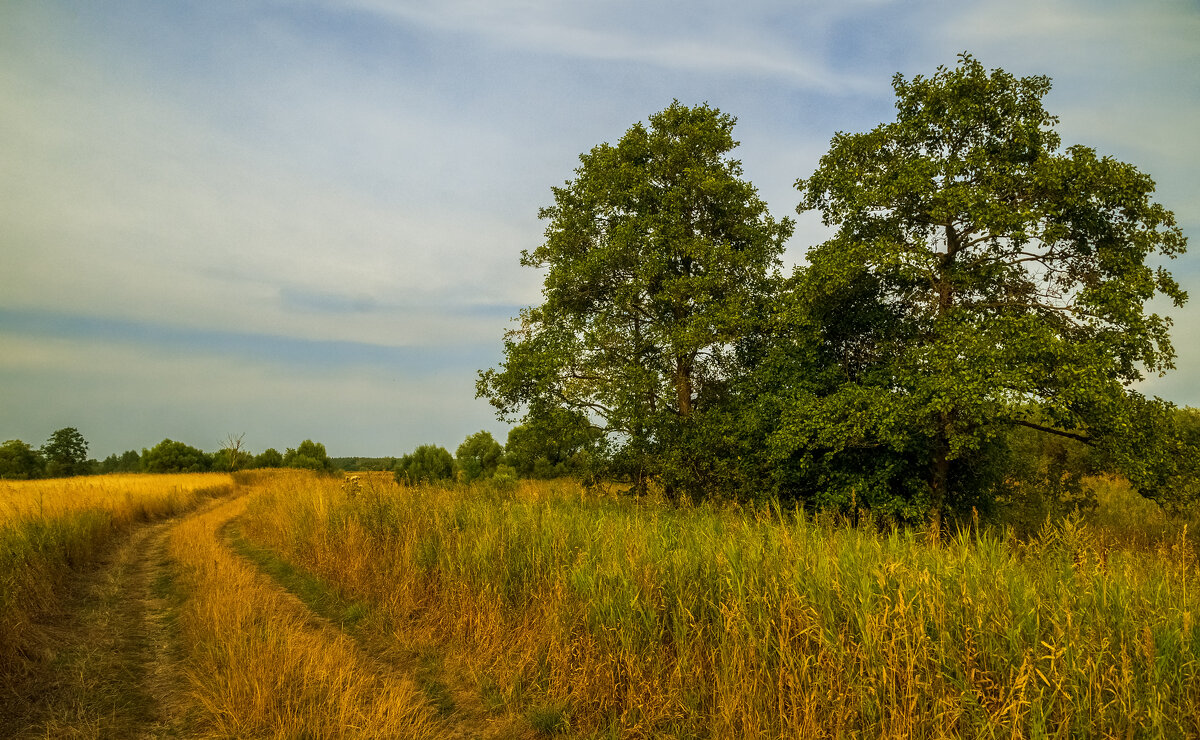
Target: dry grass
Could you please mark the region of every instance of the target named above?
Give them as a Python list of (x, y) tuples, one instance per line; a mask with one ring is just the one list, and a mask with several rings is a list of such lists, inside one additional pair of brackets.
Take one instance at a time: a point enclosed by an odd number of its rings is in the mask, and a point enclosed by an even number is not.
[(136, 525), (187, 511), (213, 496), (229, 494), (233, 480), (226, 474), (198, 474), (194, 475), (122, 475), (27, 481), (0, 481), (0, 688), (20, 678), (33, 662), (41, 661), (46, 637), (40, 626), (46, 616), (60, 612), (64, 588), (70, 576), (91, 570), (106, 551)]
[[(183, 596), (178, 621), (191, 700), (198, 710), (200, 730), (215, 737), (337, 738), (342, 737), (422, 738), (440, 735), (433, 711), (409, 677), (395, 674), (363, 654), (350, 638), (316, 618), (302, 604), (252, 569), (222, 542), (221, 528), (245, 508), (244, 497), (185, 520), (172, 534), (167, 548), (177, 571), (177, 585)], [(280, 481), (294, 476), (283, 472)]]
[(241, 531), (385, 616), (392, 628), (442, 643), (490, 702), (524, 711), (539, 726), (623, 737), (891, 737), (1200, 736), (1200, 567), (1187, 533), (1163, 530), (1125, 549), (1104, 523), (1059, 522), (1028, 541), (982, 531), (939, 540), (915, 531), (880, 532), (798, 514), (711, 507), (684, 509), (591, 496), (569, 483), (522, 483), (515, 492), (484, 488), (401, 488), (375, 480), (357, 490), (332, 481), (295, 475), (276, 479), (249, 506)]
[(23, 481), (0, 480), (0, 526), (9, 526), (22, 520), (59, 518), (75, 512), (93, 510), (108, 512), (114, 525), (118, 527), (171, 515), (193, 507), (198, 497), (204, 498), (206, 490), (229, 488), (233, 481), (227, 473), (197, 473), (164, 475), (127, 474)]

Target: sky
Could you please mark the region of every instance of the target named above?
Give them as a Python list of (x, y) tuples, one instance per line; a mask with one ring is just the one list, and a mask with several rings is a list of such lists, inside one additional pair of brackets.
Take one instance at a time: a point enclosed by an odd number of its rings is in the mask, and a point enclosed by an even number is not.
[[(97, 458), (174, 439), (211, 451), (232, 433), (253, 452), (320, 440), (334, 456), (397, 456), (427, 442), (454, 448), (468, 434), (486, 428), (503, 441), (507, 428), (474, 393), (476, 372), (502, 361), (502, 334), (523, 306), (540, 303), (541, 273), (519, 264), (520, 251), (540, 245), (545, 225), (536, 215), (588, 151), (672, 103), (707, 103), (737, 117), (735, 156), (776, 217), (795, 215), (795, 179), (810, 175), (836, 131), (860, 132), (895, 118), (892, 75), (930, 75), (963, 52), (1016, 75), (1049, 75), (1055, 83), (1045, 102), (1066, 145), (1083, 144), (1136, 166), (1157, 182), (1157, 200), (1175, 213), (1194, 249), (1167, 266), (1195, 299), (1182, 309), (1155, 304), (1175, 319), (1176, 370), (1139, 388), (1182, 405), (1200, 404), (1200, 47), (1200, 4), (1193, 0), (893, 1), (889, 0), (696, 2), (524, 0), (197, 0), (4, 0), (0, 5), (0, 438), (39, 444), (59, 427), (77, 427)], [(787, 269), (829, 234), (815, 215), (803, 214), (784, 258)]]

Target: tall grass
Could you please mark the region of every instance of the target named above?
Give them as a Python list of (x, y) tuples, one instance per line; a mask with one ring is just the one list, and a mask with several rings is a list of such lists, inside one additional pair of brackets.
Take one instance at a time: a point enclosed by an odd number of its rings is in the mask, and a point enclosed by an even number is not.
[(245, 506), (245, 498), (239, 498), (185, 520), (171, 534), (167, 547), (177, 572), (176, 586), (182, 594), (178, 622), (189, 686), (188, 699), (194, 706), (200, 733), (220, 737), (334, 738), (338, 737), (421, 738), (439, 736), (433, 710), (410, 679), (373, 662), (356, 649), (352, 640), (329, 626), (322, 627), (308, 610), (231, 552), (222, 540), (221, 528)]
[(31, 481), (0, 481), (0, 682), (11, 680), (29, 667), (30, 661), (38, 660), (46, 637), (40, 623), (60, 609), (65, 584), (72, 574), (90, 569), (114, 541), (136, 524), (166, 517), (191, 508), (212, 496), (227, 494), (232, 488), (232, 479), (226, 474), (198, 474), (190, 475), (119, 475)]
[(400, 487), (374, 480), (358, 490), (333, 481), (294, 476), (279, 479), (250, 503), (241, 531), (388, 616), (394, 630), (440, 642), (490, 697), (527, 706), (532, 720), (549, 708), (575, 731), (627, 737), (887, 737), (1200, 736), (1200, 576), (1195, 549), (1181, 530), (1125, 548), (1104, 528), (1073, 519), (1046, 527), (1030, 540), (975, 530), (940, 540), (914, 530), (875, 531), (788, 511), (744, 511), (734, 507), (677, 508), (588, 495), (570, 483), (522, 483), (517, 489)]

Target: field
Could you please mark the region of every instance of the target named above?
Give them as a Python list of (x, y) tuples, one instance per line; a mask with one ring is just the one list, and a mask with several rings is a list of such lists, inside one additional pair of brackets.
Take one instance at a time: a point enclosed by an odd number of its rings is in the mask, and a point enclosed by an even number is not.
[(228, 494), (233, 481), (224, 474), (196, 474), (192, 475), (129, 475), (29, 481), (0, 481), (0, 680), (22, 673), (28, 666), (30, 658), (45, 649), (47, 638), (41, 626), (47, 616), (59, 612), (68, 580), (72, 575), (90, 569), (112, 545), (136, 527), (187, 511), (213, 496)]
[[(68, 615), (57, 622), (28, 598), (7, 598), (4, 618), (9, 644), (0, 691), (0, 734), (17, 736), (392, 737), (1200, 737), (1200, 570), (1194, 529), (1164, 516), (1117, 481), (1093, 480), (1102, 504), (1096, 515), (1049, 524), (1033, 538), (985, 528), (941, 536), (783, 510), (710, 505), (685, 507), (589, 492), (566, 480), (499, 486), (399, 487), (383, 475), (346, 479), (285, 471), (229, 477), (96, 478), (3, 488), (5, 558), (37, 550), (62, 571), (42, 588)], [(34, 528), (108, 509), (109, 534), (57, 561)], [(115, 635), (108, 650), (88, 649), (98, 635)]]

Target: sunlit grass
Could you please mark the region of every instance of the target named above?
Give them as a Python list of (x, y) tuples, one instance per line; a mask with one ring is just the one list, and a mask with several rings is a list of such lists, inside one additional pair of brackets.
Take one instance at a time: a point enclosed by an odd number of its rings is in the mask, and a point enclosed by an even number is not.
[(876, 531), (798, 512), (711, 506), (685, 508), (590, 495), (569, 482), (523, 483), (516, 489), (400, 487), (375, 479), (360, 487), (293, 475), (273, 482), (250, 505), (241, 532), (339, 588), (345, 598), (387, 615), (393, 630), (421, 634), (444, 645), (492, 703), (521, 708), (544, 724), (552, 707), (555, 728), (632, 737), (873, 737), (1184, 736), (1200, 734), (1200, 577), (1194, 545), (1180, 532), (1166, 526), (1123, 548), (1112, 523), (1071, 520), (1046, 526), (1039, 536), (1024, 541), (995, 532), (963, 532), (942, 540), (915, 530)]
[(180, 513), (211, 497), (230, 493), (233, 481), (227, 474), (197, 474), (193, 475), (121, 475), (26, 481), (0, 481), (0, 679), (10, 679), (24, 670), (30, 660), (39, 660), (43, 637), (40, 622), (59, 611), (65, 585), (71, 574), (87, 571), (113, 542), (135, 525)]
[(307, 609), (230, 551), (223, 541), (222, 527), (245, 506), (245, 498), (238, 498), (184, 521), (171, 534), (168, 551), (177, 573), (176, 584), (182, 596), (178, 621), (190, 696), (204, 732), (221, 737), (333, 738), (338, 737), (419, 738), (439, 736), (434, 713), (410, 678), (371, 661), (355, 648), (353, 640), (331, 627), (322, 627)]

